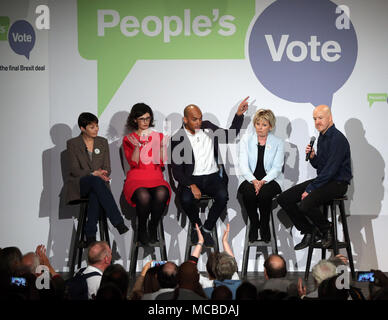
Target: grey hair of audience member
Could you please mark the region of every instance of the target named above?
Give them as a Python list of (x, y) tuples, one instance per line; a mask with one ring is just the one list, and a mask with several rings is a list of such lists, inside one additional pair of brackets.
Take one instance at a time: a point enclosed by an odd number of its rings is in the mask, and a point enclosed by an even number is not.
[(237, 263), (234, 257), (230, 256), (227, 252), (222, 252), (218, 254), (216, 263), (215, 267), (215, 271), (216, 279), (220, 281), (222, 281), (226, 279), (231, 279), (234, 273), (238, 271)]
[(336, 266), (331, 262), (327, 260), (320, 260), (312, 269), (312, 275), (315, 281), (315, 283), (317, 287), (325, 280), (337, 275), (336, 268)]
[(109, 246), (107, 242), (103, 241), (99, 241), (94, 243), (89, 247), (88, 251), (87, 262), (88, 260), (88, 265), (93, 265), (97, 263), (102, 261), (109, 253)]

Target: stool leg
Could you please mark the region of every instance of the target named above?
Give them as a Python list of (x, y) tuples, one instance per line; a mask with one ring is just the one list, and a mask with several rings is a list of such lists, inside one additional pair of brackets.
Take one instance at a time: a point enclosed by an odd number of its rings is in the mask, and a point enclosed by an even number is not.
[[(81, 231), (80, 241), (82, 241), (84, 240), (85, 232), (85, 228), (87, 217), (88, 204), (86, 203), (82, 203), (81, 205), (83, 214), (81, 220), (80, 218), (80, 223), (79, 227)], [(81, 266), (82, 258), (83, 248), (78, 243), (78, 270)]]
[(110, 247), (110, 242), (109, 231), (107, 219), (106, 214), (104, 214), (103, 219), (103, 223), (105, 235), (105, 240), (108, 244)]
[(215, 252), (219, 252), (219, 245), (217, 229), (217, 225), (215, 225), (212, 231), (212, 236), (214, 239), (214, 250)]
[(70, 274), (71, 278), (74, 275), (75, 267), (77, 256), (77, 252), (79, 248), (80, 242), (82, 239), (83, 220), (86, 213), (85, 209), (85, 205), (86, 204), (82, 203), (80, 205), (80, 209), (79, 213), (78, 222), (76, 230), (76, 234), (72, 250), (72, 258), (70, 268)]
[(131, 278), (134, 278), (136, 273), (137, 260), (138, 252), (138, 247), (137, 243), (133, 243), (133, 247), (131, 250), (130, 270), (130, 274), (129, 274)]
[(101, 212), (100, 211), (99, 223), (98, 221), (99, 225), (100, 241), (105, 241), (105, 228), (103, 219), (104, 219)]
[(316, 233), (316, 232), (314, 229), (312, 236), (311, 242), (310, 242), (308, 250), (308, 254), (306, 266), (305, 275), (305, 279), (307, 282), (309, 274), (311, 265), (312, 256), (314, 248), (314, 240)]
[(270, 215), (272, 227), (272, 238), (271, 242), (272, 248), (272, 253), (278, 254), (278, 250), (276, 234), (275, 224), (274, 223), (273, 212), (271, 209)]
[(333, 203), (331, 205), (331, 215), (333, 231), (333, 249), (334, 255), (338, 255), (339, 252), (338, 247), (338, 238), (337, 229), (336, 210), (336, 206), (337, 204), (334, 200)]
[(162, 260), (167, 261), (167, 253), (166, 249), (164, 233), (163, 222), (163, 216), (160, 220), (158, 228), (159, 234), (159, 242), (161, 257)]
[(138, 230), (137, 226), (138, 224), (138, 217), (136, 216), (133, 228), (133, 236), (132, 245), (130, 253), (130, 267), (129, 276), (132, 278), (134, 278), (136, 273), (136, 269), (138, 252)]
[(186, 246), (185, 251), (185, 261), (189, 261), (188, 260), (190, 256), (191, 246), (191, 240), (192, 224), (190, 220), (189, 220), (187, 236)]
[(322, 255), (321, 259), (323, 260), (326, 259), (326, 249), (324, 248), (322, 248)]
[(243, 255), (242, 268), (241, 272), (242, 278), (246, 278), (247, 274), (247, 269), (249, 254), (249, 248), (250, 250), (249, 241), (249, 235), (250, 221), (248, 217), (247, 223), (245, 236), (244, 247)]
[(343, 230), (345, 240), (346, 244), (346, 249), (351, 270), (352, 278), (355, 279), (355, 272), (353, 259), (351, 245), (349, 233), (347, 223), (345, 209), (344, 205), (344, 201), (340, 201), (340, 212)]

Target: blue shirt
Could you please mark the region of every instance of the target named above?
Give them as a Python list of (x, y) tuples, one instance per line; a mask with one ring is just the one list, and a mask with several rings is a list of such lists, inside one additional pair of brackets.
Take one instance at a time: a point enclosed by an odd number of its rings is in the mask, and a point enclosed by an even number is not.
[(317, 171), (317, 178), (307, 186), (306, 191), (308, 193), (319, 188), (332, 181), (341, 181), (349, 184), (352, 178), (351, 165), (351, 158), (350, 147), (347, 139), (333, 124), (324, 134), (320, 133), (317, 144), (317, 151), (315, 157), (309, 160), (311, 164)]
[(236, 298), (236, 292), (237, 288), (242, 284), (241, 280), (232, 280), (226, 279), (223, 281), (214, 280), (213, 287), (208, 288), (204, 288), (204, 291), (205, 293), (208, 297), (210, 300), (213, 290), (214, 292), (214, 287), (215, 287), (221, 286), (223, 285), (227, 287), (231, 290), (232, 294), (232, 299), (235, 300)]

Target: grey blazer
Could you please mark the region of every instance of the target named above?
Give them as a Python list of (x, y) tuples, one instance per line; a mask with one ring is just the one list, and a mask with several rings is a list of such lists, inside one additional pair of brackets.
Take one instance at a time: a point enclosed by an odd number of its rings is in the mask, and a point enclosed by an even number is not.
[(100, 168), (108, 171), (108, 175), (110, 175), (111, 171), (109, 149), (108, 141), (104, 138), (98, 136), (95, 138), (92, 157), (92, 161), (91, 162), (84, 142), (81, 133), (78, 137), (70, 139), (67, 142), (68, 163), (70, 169), (65, 184), (65, 200), (67, 204), (75, 201), (81, 199), (80, 190), (80, 178), (88, 175), (94, 171), (100, 169)]

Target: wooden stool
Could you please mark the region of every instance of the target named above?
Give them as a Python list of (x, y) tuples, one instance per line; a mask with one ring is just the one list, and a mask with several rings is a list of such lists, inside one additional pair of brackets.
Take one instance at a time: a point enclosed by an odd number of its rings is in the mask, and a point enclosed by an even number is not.
[[(76, 236), (73, 243), (72, 249), (72, 258), (69, 271), (71, 278), (74, 274), (77, 255), (77, 249), (78, 251), (78, 270), (81, 266), (83, 249), (86, 249), (85, 230), (85, 226), (87, 218), (88, 203), (89, 199), (85, 198), (72, 202), (71, 205), (80, 204), (80, 208), (78, 220), (78, 224), (76, 230)], [(105, 212), (101, 207), (101, 213), (99, 217), (99, 223), (100, 241), (106, 241), (110, 245), (108, 224)]]
[(249, 255), (249, 251), (251, 247), (265, 247), (268, 256), (268, 247), (272, 247), (271, 248), (273, 254), (278, 254), (277, 240), (276, 235), (276, 231), (274, 223), (273, 214), (273, 209), (277, 206), (272, 206), (270, 213), (271, 227), (271, 241), (267, 243), (261, 240), (257, 240), (250, 243), (249, 239), (250, 219), (248, 218), (247, 222), (245, 238), (243, 255), (242, 268), (241, 274), (242, 278), (245, 278), (247, 274), (248, 261)]
[[(197, 231), (193, 231), (193, 225), (190, 220), (189, 222), (187, 236), (186, 246), (185, 251), (185, 260), (183, 261), (188, 261), (189, 258), (191, 254), (191, 248), (196, 245), (196, 243), (192, 243), (191, 238), (191, 236), (192, 232), (196, 232)], [(202, 194), (200, 199), (198, 201), (198, 205), (201, 213), (204, 213), (207, 207), (209, 207), (209, 203), (214, 201), (215, 200), (211, 197), (207, 195)], [(217, 227), (215, 226), (211, 231), (212, 237), (214, 241), (214, 246), (212, 247), (216, 253), (219, 251), (219, 244), (218, 240)]]
[[(328, 249), (333, 249), (334, 255), (339, 255), (339, 249), (345, 248), (347, 252), (349, 263), (351, 270), (352, 278), (355, 279), (355, 273), (350, 239), (348, 229), (345, 210), (344, 201), (348, 199), (346, 195), (345, 196), (333, 199), (333, 200), (323, 206), (325, 216), (327, 217), (329, 206), (330, 208), (330, 212), (332, 225), (333, 237), (333, 244)], [(323, 245), (319, 242), (313, 242), (317, 231), (316, 229), (313, 233), (309, 247), (306, 267), (305, 274), (305, 280), (307, 280), (309, 275), (313, 251), (316, 248), (322, 250), (322, 259), (326, 259), (326, 249), (321, 246)], [(336, 209), (337, 205), (339, 207), (340, 215), (340, 220), (342, 224), (343, 233), (344, 237), (344, 242), (340, 242), (338, 239), (337, 226), (337, 214)]]
[[(167, 252), (165, 242), (163, 223), (163, 215), (161, 218), (157, 228), (158, 240), (157, 242), (150, 244), (146, 246), (141, 243), (138, 238), (138, 219), (137, 215), (135, 221), (135, 225), (133, 228), (134, 232), (133, 233), (133, 244), (130, 251), (130, 267), (129, 274), (130, 278), (135, 278), (138, 254), (139, 247), (150, 247), (154, 248), (159, 247), (160, 250), (161, 260), (167, 261)], [(148, 220), (147, 223), (148, 225)]]

